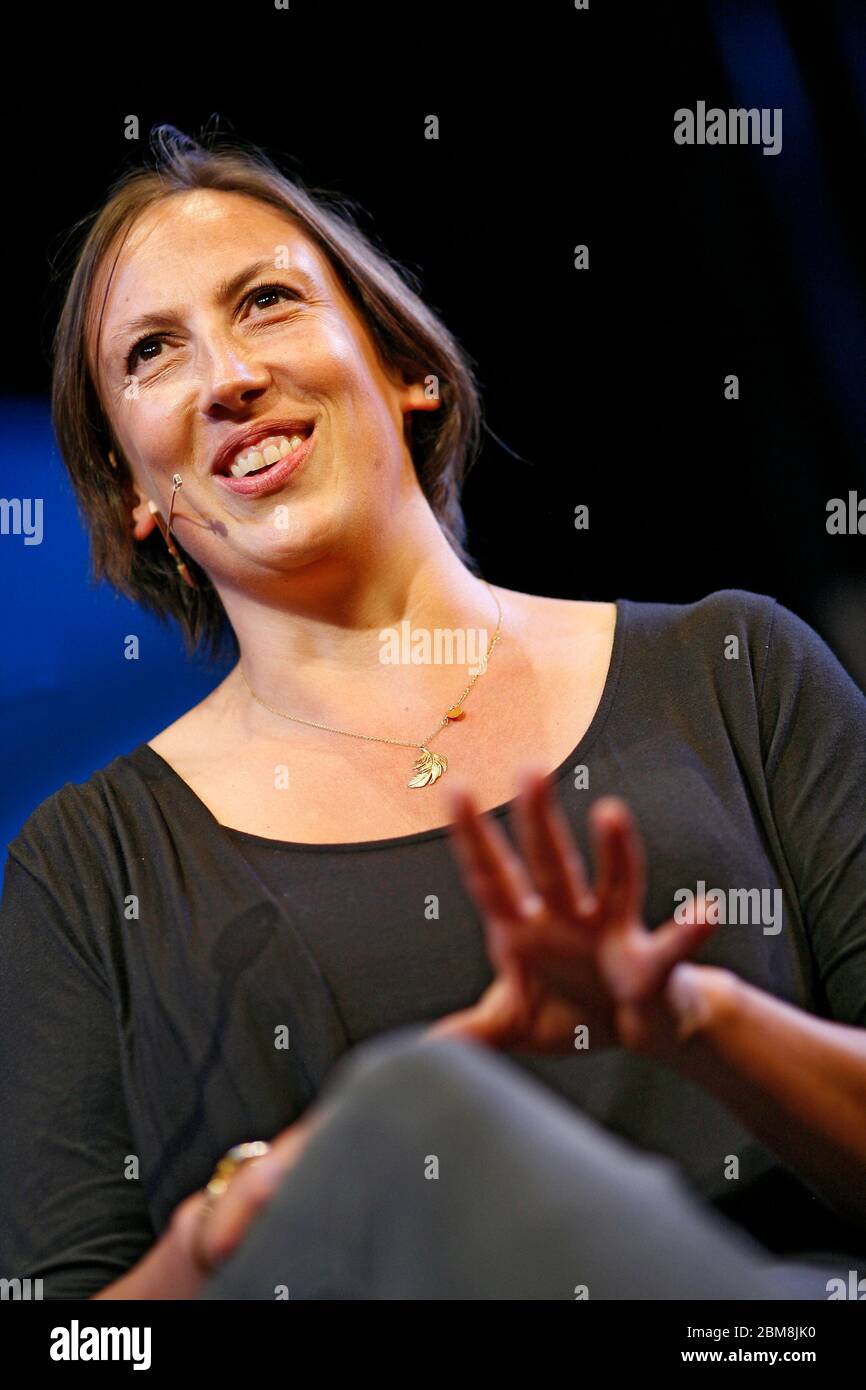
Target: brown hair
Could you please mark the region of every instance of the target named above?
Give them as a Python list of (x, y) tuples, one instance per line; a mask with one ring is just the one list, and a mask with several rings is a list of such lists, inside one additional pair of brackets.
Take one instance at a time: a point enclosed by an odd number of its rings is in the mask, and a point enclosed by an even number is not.
[[(394, 260), (359, 228), (352, 201), (326, 190), (308, 188), (296, 174), (290, 179), (257, 146), (205, 136), (202, 144), (167, 124), (150, 131), (151, 164), (127, 170), (113, 183), (102, 207), (78, 223), (70, 235), (81, 233), (53, 342), (52, 414), (55, 433), (90, 537), (92, 574), (155, 613), (163, 621), (173, 616), (179, 622), (189, 654), (202, 647), (213, 659), (237, 645), (218, 594), (193, 558), (185, 557), (200, 587), (194, 590), (183, 583), (157, 529), (142, 543), (132, 538), (129, 519), (134, 500), (132, 476), (106, 420), (88, 362), (86, 340), (94, 284), (105, 257), (116, 241), (120, 248), (140, 213), (170, 194), (204, 188), (243, 193), (287, 213), (326, 256), (360, 314), (385, 365), (409, 373), (413, 380), (434, 374), (439, 380), (440, 406), (435, 412), (414, 412), (411, 434), (412, 457), (418, 481), (449, 543), (467, 567), (477, 573), (477, 565), (465, 549), (466, 526), (459, 499), (463, 480), (478, 451), (483, 415), (471, 358), (420, 296), (418, 278)], [(113, 470), (107, 455), (112, 448), (119, 467)]]

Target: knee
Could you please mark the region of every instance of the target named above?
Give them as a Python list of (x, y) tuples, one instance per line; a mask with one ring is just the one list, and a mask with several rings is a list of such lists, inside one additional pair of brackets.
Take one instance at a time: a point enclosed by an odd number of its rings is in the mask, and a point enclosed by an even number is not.
[(478, 1152), (510, 1152), (517, 1163), (523, 1161), (523, 1149), (532, 1150), (542, 1134), (584, 1167), (597, 1166), (607, 1170), (632, 1165), (658, 1169), (659, 1181), (669, 1180), (666, 1161), (638, 1153), (506, 1055), (476, 1043), (449, 1037), (429, 1038), (421, 1026), (396, 1029), (356, 1047), (336, 1068), (323, 1095), (358, 1133), (367, 1133), (398, 1146), (421, 1134), (446, 1136), (451, 1146), (473, 1147)]
[(494, 1077), (503, 1079), (515, 1074), (515, 1067), (501, 1055), (481, 1045), (452, 1038), (432, 1039), (426, 1035), (426, 1025), (410, 1025), (395, 1029), (359, 1044), (341, 1059), (328, 1079), (322, 1099), (343, 1097), (346, 1093), (362, 1091), (368, 1100), (376, 1095), (411, 1094), (434, 1100), (445, 1095), (456, 1096), (488, 1086)]

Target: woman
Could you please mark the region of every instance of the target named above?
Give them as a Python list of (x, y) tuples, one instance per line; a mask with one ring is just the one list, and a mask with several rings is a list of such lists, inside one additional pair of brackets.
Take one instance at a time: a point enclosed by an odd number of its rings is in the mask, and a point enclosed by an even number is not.
[[(505, 1074), (514, 1106), (567, 1107), (586, 1164), (574, 1190), (626, 1169), (635, 1212), (655, 1203), (662, 1164), (665, 1214), (691, 1233), (691, 1256), (674, 1263), (682, 1294), (710, 1245), (726, 1251), (738, 1286), (777, 1296), (756, 1269), (779, 1254), (820, 1251), (848, 1266), (864, 1246), (866, 949), (865, 700), (816, 633), (770, 598), (730, 589), (687, 605), (569, 602), (513, 592), (481, 581), (464, 551), (459, 486), (477, 440), (480, 408), (466, 355), (408, 283), (344, 215), (282, 177), (262, 156), (206, 150), (162, 127), (155, 168), (122, 179), (95, 218), (80, 249), (57, 332), (53, 405), (56, 433), (90, 531), (96, 575), (180, 625), (191, 648), (235, 642), (240, 661), (203, 702), (80, 785), (68, 783), (36, 809), (11, 845), (3, 905), (2, 1239), (4, 1275), (44, 1278), (46, 1297), (189, 1297), (212, 1288), (268, 1225), (268, 1203), (307, 1194), (373, 1070), (384, 1034), (401, 1038), (453, 1097), (445, 1128), (497, 1091), (505, 1060), (462, 1039), (515, 1053)], [(419, 1072), (399, 1072), (366, 1116), (399, 1113), (419, 1091)], [(273, 1138), (271, 1153), (202, 1189), (227, 1149)], [(405, 624), (435, 659), (383, 661), (386, 638)], [(470, 666), (440, 657), (434, 637), (484, 635)], [(292, 1275), (293, 1297), (321, 1287), (312, 1234)], [(524, 869), (494, 825), (518, 813)], [(591, 893), (581, 864), (592, 828), (599, 876)], [(715, 1211), (668, 1185), (675, 1170)], [(467, 1269), (486, 1245), (464, 1230)], [(335, 1194), (327, 1187), (311, 1216), (323, 1222)], [(659, 1156), (622, 1158), (621, 1139)], [(548, 799), (552, 781), (564, 795), (559, 820)], [(702, 1296), (731, 1296), (723, 1278)], [(489, 1114), (488, 1143), (504, 1138)]]

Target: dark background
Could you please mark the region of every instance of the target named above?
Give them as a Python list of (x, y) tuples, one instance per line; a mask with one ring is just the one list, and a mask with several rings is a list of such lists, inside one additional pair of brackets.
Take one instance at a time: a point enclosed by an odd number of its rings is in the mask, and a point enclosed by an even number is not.
[[(360, 204), (362, 226), (421, 277), (423, 292), (476, 360), (489, 429), (464, 491), (470, 546), (490, 581), (521, 590), (570, 597), (690, 601), (721, 587), (772, 594), (818, 629), (866, 689), (866, 535), (827, 535), (827, 500), (866, 492), (863, 443), (866, 432), (866, 4), (591, 4), (580, 13), (570, 0), (506, 12), (501, 6), (292, 5), (287, 12), (265, 4), (105, 12), (77, 8), (63, 71), (40, 70), (41, 50), (18, 55), (47, 100), (7, 108), (3, 124), (6, 185), (1, 495), (45, 497), (45, 538), (39, 547), (0, 535), (6, 633), (0, 682), (4, 751), (11, 763), (0, 808), (4, 845), (41, 798), (157, 733), (221, 679), (225, 670), (185, 661), (180, 638), (89, 581), (86, 545), (47, 418), (51, 338), (69, 229), (101, 201), (111, 180), (143, 154), (150, 127), (165, 120), (196, 136), (206, 126), (255, 143), (312, 186), (342, 191)], [(674, 110), (707, 106), (783, 108), (783, 149), (776, 157), (750, 146), (680, 147), (673, 142)], [(140, 662), (122, 660), (122, 637), (144, 633)], [(573, 269), (575, 244), (589, 244), (590, 270)], [(725, 374), (739, 375), (740, 400), (723, 399)], [(440, 116), (440, 140), (424, 140), (424, 117)], [(123, 139), (129, 113), (140, 118), (139, 144)], [(573, 529), (577, 504), (590, 507), (589, 531)], [(110, 47), (94, 60), (90, 43), (97, 33)]]

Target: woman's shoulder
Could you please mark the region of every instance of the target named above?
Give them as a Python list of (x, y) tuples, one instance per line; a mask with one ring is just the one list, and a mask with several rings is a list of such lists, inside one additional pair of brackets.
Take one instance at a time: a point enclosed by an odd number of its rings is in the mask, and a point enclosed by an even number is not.
[(726, 588), (714, 591), (696, 600), (681, 603), (629, 601), (630, 607), (638, 614), (645, 630), (654, 635), (664, 630), (681, 645), (714, 660), (722, 658), (727, 662), (749, 653), (750, 662), (761, 682), (771, 669), (791, 676), (798, 669), (810, 666), (827, 670), (839, 667), (839, 663), (825, 640), (813, 626), (774, 596), (738, 588)]
[(85, 838), (104, 847), (123, 822), (131, 822), (137, 812), (149, 807), (152, 790), (167, 778), (173, 780), (172, 770), (186, 746), (212, 747), (214, 722), (206, 717), (222, 687), (218, 688), (162, 730), (115, 756), (108, 762), (76, 780), (67, 780), (35, 806), (23, 824), (16, 839), (9, 843), (9, 852), (18, 851), (26, 840), (56, 849), (69, 844), (79, 850)]
[(648, 621), (656, 620), (671, 625), (685, 627), (715, 627), (720, 619), (729, 619), (743, 626), (769, 626), (778, 603), (775, 596), (734, 587), (730, 587), (712, 591), (695, 599), (674, 601), (668, 600), (626, 600), (630, 607), (644, 615)]
[(766, 668), (771, 637), (777, 623), (799, 625), (805, 633), (812, 631), (778, 602), (775, 596), (731, 587), (712, 591), (695, 599), (677, 601), (628, 599), (624, 601), (625, 618), (631, 637), (633, 658), (638, 638), (650, 650), (666, 660), (672, 659), (715, 670), (729, 669), (734, 660), (740, 670), (748, 668), (759, 686)]
[(613, 626), (619, 610), (625, 606), (647, 618), (672, 623), (712, 623), (722, 616), (730, 616), (754, 624), (768, 621), (778, 603), (774, 596), (733, 587), (716, 590), (693, 600), (656, 600), (621, 598), (605, 601), (595, 601), (554, 597), (493, 587), (505, 607), (508, 602), (512, 619), (516, 618), (521, 625), (534, 628), (541, 619), (549, 626), (558, 625), (573, 633), (576, 625), (588, 631), (607, 631)]
[(573, 655), (575, 638), (610, 643), (617, 626), (634, 636), (638, 631), (657, 645), (664, 641), (691, 648), (695, 654), (715, 650), (719, 633), (744, 639), (757, 658), (765, 651), (775, 622), (779, 622), (789, 631), (811, 632), (807, 625), (778, 603), (774, 596), (733, 587), (713, 591), (694, 600), (679, 601), (620, 598), (606, 602), (554, 598), (499, 589), (498, 593), (508, 599), (512, 614), (526, 634), (544, 634), (545, 640), (560, 637)]
[(129, 754), (117, 755), (106, 764), (77, 780), (66, 780), (54, 791), (37, 803), (26, 816), (19, 830), (7, 846), (8, 853), (34, 875), (43, 879), (54, 878), (94, 862), (116, 835), (118, 810), (130, 804), (132, 787), (140, 775), (134, 763), (142, 744)]
[(862, 728), (866, 712), (864, 693), (828, 642), (811, 624), (774, 596), (736, 588), (720, 589), (688, 603), (628, 602), (643, 644), (639, 651), (647, 667), (658, 657), (656, 669), (676, 671), (678, 687), (700, 702), (709, 690), (729, 701), (759, 706), (762, 720), (767, 727), (781, 726), (795, 709), (819, 701), (828, 716), (842, 710)]

